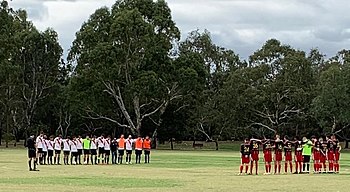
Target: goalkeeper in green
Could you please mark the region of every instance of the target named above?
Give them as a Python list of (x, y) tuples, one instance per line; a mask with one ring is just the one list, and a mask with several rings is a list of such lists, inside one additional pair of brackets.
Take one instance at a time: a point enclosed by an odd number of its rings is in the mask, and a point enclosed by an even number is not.
[(302, 143), (303, 143), (302, 147), (303, 163), (303, 173), (310, 173), (310, 161), (312, 153), (312, 149), (313, 145), (311, 141), (305, 137), (303, 137)]

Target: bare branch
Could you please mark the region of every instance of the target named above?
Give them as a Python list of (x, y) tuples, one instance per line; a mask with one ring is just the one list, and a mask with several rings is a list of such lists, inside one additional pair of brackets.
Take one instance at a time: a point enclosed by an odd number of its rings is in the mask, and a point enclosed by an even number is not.
[(158, 124), (153, 118), (149, 117), (152, 122), (159, 127), (160, 125), (159, 121)]
[(277, 131), (268, 126), (261, 123), (258, 123), (256, 122), (252, 124), (248, 127), (254, 126), (252, 125), (257, 125), (265, 128), (269, 130), (274, 132), (275, 134), (276, 132)]
[(207, 138), (210, 142), (211, 141), (214, 140), (206, 133), (204, 129), (203, 124), (201, 121), (199, 124), (199, 128), (197, 125), (197, 130), (204, 134)]
[(349, 127), (350, 125), (350, 124), (348, 124), (344, 126), (339, 130), (331, 133), (336, 134), (337, 134), (341, 132), (345, 129)]
[(188, 104), (186, 104), (182, 106), (175, 110), (174, 113), (176, 113), (186, 107), (187, 107), (191, 106)]
[(88, 112), (88, 116), (83, 116), (84, 118), (88, 118), (94, 120), (98, 120), (103, 119), (111, 122), (116, 124), (120, 127), (127, 128), (131, 128), (130, 126), (123, 124), (119, 123), (118, 121), (111, 118), (100, 115), (94, 112), (90, 111), (90, 113), (93, 113), (97, 116), (91, 116)]
[(156, 109), (149, 113), (145, 113), (147, 114), (142, 115), (141, 120), (143, 120), (143, 119), (152, 115), (158, 112), (162, 107), (162, 106), (166, 104), (167, 102), (164, 100)]

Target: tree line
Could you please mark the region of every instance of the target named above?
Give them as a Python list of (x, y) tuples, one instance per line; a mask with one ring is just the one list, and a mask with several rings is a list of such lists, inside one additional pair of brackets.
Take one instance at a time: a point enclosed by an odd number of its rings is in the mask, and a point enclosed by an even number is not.
[(114, 136), (124, 133), (136, 135), (149, 135), (161, 142), (177, 140), (203, 140), (215, 142), (217, 150), (219, 140), (239, 140), (245, 137), (271, 137), (277, 133), (290, 136), (335, 134), (343, 140), (349, 140), (350, 134), (350, 50), (340, 50), (334, 57), (327, 57), (316, 48), (307, 52), (296, 49), (275, 39), (267, 40), (264, 45), (244, 61), (233, 50), (214, 44), (209, 31), (193, 30), (184, 40), (180, 40), (180, 31), (172, 19), (170, 8), (164, 0), (117, 0), (112, 7), (99, 8), (82, 25), (73, 42), (66, 59), (63, 59), (63, 50), (58, 41), (58, 35), (54, 29), (38, 30), (28, 18), (25, 10), (15, 10), (9, 6), (7, 1), (2, 0), (0, 10), (0, 93), (0, 138), (4, 139), (7, 146), (10, 140), (19, 140), (42, 130), (49, 134), (75, 135), (84, 134), (108, 134)]

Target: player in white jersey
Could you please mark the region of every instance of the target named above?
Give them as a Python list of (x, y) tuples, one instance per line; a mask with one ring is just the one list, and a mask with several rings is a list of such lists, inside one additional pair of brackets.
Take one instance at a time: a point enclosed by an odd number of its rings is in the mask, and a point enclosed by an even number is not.
[(129, 135), (125, 142), (126, 154), (126, 164), (132, 164), (131, 162), (131, 158), (133, 149), (134, 138), (133, 140), (131, 135)]
[(47, 147), (48, 149), (48, 153), (47, 160), (48, 164), (49, 164), (53, 165), (53, 161), (52, 161), (54, 146), (53, 136), (50, 136), (49, 140), (46, 140)]
[(110, 145), (111, 139), (109, 135), (104, 141), (104, 149), (105, 159), (104, 163), (109, 164), (110, 149)]
[(63, 144), (64, 162), (65, 165), (69, 165), (69, 161), (68, 163), (70, 152), (70, 138), (68, 135), (67, 139), (64, 139), (62, 140)]
[(104, 162), (104, 142), (105, 140), (103, 135), (100, 136), (100, 137), (96, 139), (96, 141), (98, 148), (98, 163), (96, 164), (98, 164), (101, 162), (99, 161)]
[(39, 160), (39, 164), (42, 164), (42, 152), (43, 154), (42, 147), (43, 147), (42, 144), (43, 131), (41, 131), (39, 136), (36, 138), (35, 142), (37, 145), (37, 159)]
[(97, 163), (97, 149), (96, 136), (93, 136), (93, 138), (91, 138), (90, 148), (91, 156), (90, 155), (91, 160), (91, 164)]
[[(73, 164), (76, 165), (77, 163), (77, 158), (78, 154), (77, 143), (78, 142), (75, 136), (74, 136), (72, 140), (69, 141), (70, 148), (71, 154), (70, 162), (72, 166)], [(74, 157), (74, 161), (73, 163), (73, 159)]]
[(81, 157), (83, 149), (82, 143), (82, 139), (80, 135), (79, 135), (77, 139), (76, 138), (76, 143), (78, 152), (77, 159), (77, 161), (78, 159), (77, 164), (81, 165)]
[(58, 163), (56, 164), (60, 165), (60, 157), (62, 145), (62, 135), (59, 135), (59, 136), (55, 138), (53, 144), (54, 142), (54, 149), (55, 151), (54, 164)]
[(42, 140), (42, 162), (40, 162), (44, 165), (46, 165), (46, 158), (48, 149), (46, 148), (48, 148), (46, 140), (47, 140), (47, 136), (45, 135), (43, 135)]

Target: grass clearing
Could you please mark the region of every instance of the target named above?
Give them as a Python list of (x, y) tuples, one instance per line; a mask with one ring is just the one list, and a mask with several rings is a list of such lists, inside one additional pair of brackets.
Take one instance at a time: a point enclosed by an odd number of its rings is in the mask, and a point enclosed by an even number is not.
[[(151, 164), (131, 165), (113, 165), (105, 166), (101, 165), (59, 166), (55, 165), (51, 166), (39, 166), (40, 172), (28, 172), (26, 153), (26, 149), (6, 149), (0, 148), (0, 191), (33, 191), (47, 189), (66, 191), (128, 191), (132, 190), (153, 191), (236, 191), (318, 191), (326, 189), (329, 191), (349, 191), (348, 187), (350, 179), (350, 153), (342, 153), (341, 170), (341, 174), (337, 175), (293, 175), (289, 174), (285, 175), (281, 175), (237, 176), (240, 160), (238, 151), (210, 151), (206, 150), (180, 151), (172, 151), (162, 150), (152, 151), (151, 158)], [(260, 173), (263, 173), (263, 165), (260, 161)]]

